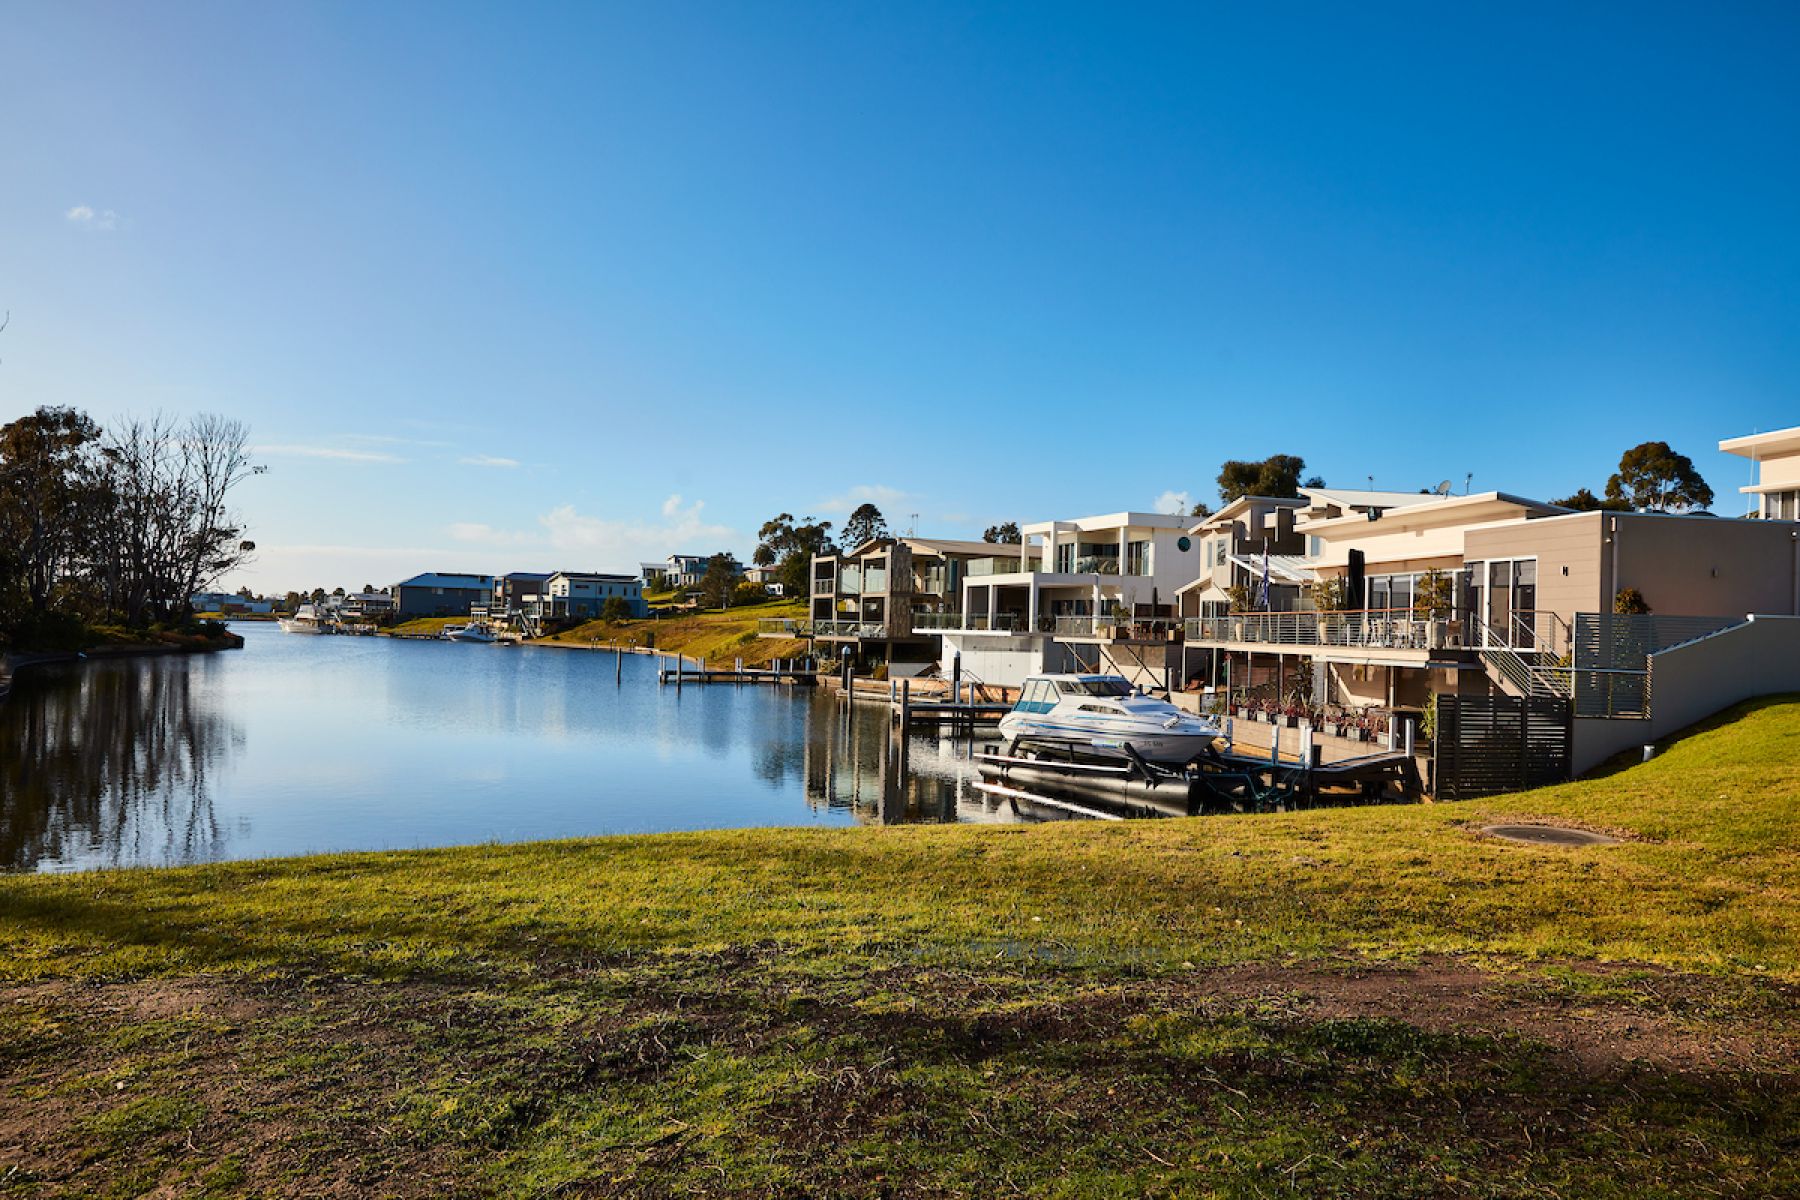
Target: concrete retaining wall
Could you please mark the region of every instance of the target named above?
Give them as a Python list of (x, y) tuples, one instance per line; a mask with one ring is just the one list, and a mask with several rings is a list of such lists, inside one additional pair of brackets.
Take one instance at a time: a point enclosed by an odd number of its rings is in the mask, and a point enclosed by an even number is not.
[(1753, 615), (1747, 623), (1649, 656), (1652, 717), (1648, 720), (1576, 719), (1572, 768), (1576, 775), (1584, 774), (1619, 752), (1663, 739), (1746, 699), (1785, 693), (1800, 693), (1800, 616)]

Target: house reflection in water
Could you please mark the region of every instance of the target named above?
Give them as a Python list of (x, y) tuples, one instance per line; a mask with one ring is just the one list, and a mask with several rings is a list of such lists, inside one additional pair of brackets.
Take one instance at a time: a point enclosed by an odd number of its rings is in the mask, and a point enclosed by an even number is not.
[(806, 801), (812, 808), (849, 810), (861, 824), (965, 822), (1005, 823), (1019, 820), (1008, 805), (994, 802), (976, 789), (980, 776), (973, 758), (985, 741), (979, 732), (974, 740), (915, 733), (902, 737), (893, 724), (891, 711), (885, 704), (861, 703), (849, 714), (841, 702), (823, 695), (808, 707), (805, 772)]

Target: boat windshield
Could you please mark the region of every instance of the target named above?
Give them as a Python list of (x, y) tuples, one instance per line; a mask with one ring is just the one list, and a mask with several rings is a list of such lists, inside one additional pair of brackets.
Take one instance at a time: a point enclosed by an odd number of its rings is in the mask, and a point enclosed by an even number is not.
[(1120, 698), (1130, 696), (1133, 692), (1132, 686), (1125, 679), (1113, 677), (1058, 681), (1058, 690), (1066, 695), (1077, 695)]

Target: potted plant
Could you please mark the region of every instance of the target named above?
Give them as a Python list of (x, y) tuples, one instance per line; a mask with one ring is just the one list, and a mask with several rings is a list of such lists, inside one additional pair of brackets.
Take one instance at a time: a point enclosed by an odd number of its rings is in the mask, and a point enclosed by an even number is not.
[(1440, 649), (1446, 641), (1444, 623), (1451, 615), (1454, 605), (1454, 588), (1451, 576), (1442, 570), (1432, 569), (1418, 578), (1413, 605), (1413, 615), (1425, 623), (1425, 649)]

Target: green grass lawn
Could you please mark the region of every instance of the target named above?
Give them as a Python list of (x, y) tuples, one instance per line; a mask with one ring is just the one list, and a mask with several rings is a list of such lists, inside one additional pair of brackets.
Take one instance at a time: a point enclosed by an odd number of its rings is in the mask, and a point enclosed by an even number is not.
[[(1765, 702), (1609, 777), (1482, 802), (1127, 823), (742, 831), (311, 858), (182, 869), (0, 879), (0, 1195), (162, 1194), (936, 1196), (1655, 1196), (1800, 1195), (1800, 702)], [(1621, 835), (1624, 845), (1566, 850), (1506, 844), (1478, 833), (1484, 823), (1525, 817), (1577, 824)]]
[(465, 616), (452, 616), (450, 617), (417, 617), (395, 624), (384, 632), (400, 635), (418, 635), (439, 636), (447, 626), (468, 624), (471, 618)]

